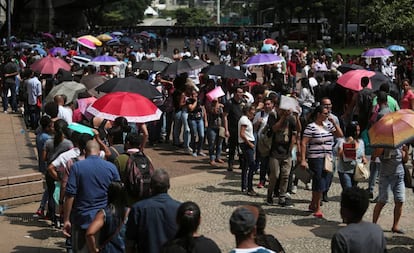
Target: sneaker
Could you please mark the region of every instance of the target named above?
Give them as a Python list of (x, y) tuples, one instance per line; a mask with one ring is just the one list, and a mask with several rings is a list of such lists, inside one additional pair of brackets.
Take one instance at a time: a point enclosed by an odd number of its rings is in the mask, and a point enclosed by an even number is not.
[(193, 158), (194, 157), (197, 157), (197, 153), (192, 153)]
[(312, 187), (311, 183), (307, 183), (305, 189), (310, 191), (311, 189), (312, 191)]
[(263, 188), (264, 187), (263, 183), (259, 182), (261, 183), (258, 183), (257, 188)]
[(258, 192), (257, 194), (254, 190), (251, 190), (247, 192), (247, 195), (250, 196), (258, 196)]
[(292, 207), (294, 206), (293, 203), (291, 203), (289, 199), (285, 199), (284, 201), (279, 200), (279, 205), (282, 207)]
[(268, 195), (270, 196), (267, 196), (266, 200), (266, 204), (269, 205), (274, 205), (274, 202), (272, 196)]
[(45, 215), (43, 210), (42, 209), (38, 209), (35, 214), (36, 215), (40, 218), (43, 218)]
[(297, 192), (297, 186), (292, 186), (291, 192), (292, 194), (296, 194)]
[(288, 193), (286, 193), (285, 196), (286, 199), (292, 199), (291, 195)]
[(9, 111), (4, 111), (5, 114), (9, 113), (7, 112)]
[(202, 152), (201, 152), (199, 152), (198, 155), (204, 157), (208, 156), (204, 153)]
[(186, 152), (191, 155), (193, 154), (193, 150), (190, 148), (186, 148), (185, 151)]

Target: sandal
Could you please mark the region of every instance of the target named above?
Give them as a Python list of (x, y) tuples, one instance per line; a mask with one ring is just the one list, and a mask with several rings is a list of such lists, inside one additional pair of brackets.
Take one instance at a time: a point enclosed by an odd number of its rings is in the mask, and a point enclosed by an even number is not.
[(323, 218), (323, 213), (321, 212), (316, 212), (318, 213), (314, 213), (313, 216), (317, 218)]

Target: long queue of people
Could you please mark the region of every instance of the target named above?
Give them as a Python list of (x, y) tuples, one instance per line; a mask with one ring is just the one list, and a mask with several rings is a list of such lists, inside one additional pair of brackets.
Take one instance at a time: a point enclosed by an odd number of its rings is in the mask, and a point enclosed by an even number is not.
[[(328, 194), (335, 168), (328, 172), (326, 162), (332, 156), (331, 165), (336, 168), (345, 194), (349, 188), (365, 202), (365, 195), (354, 188), (357, 183), (353, 178), (356, 163), (370, 164), (369, 193), (373, 199), (376, 178), (379, 171), (379, 194), (374, 212), (373, 222), (377, 222), (383, 207), (388, 199), (387, 187), (391, 186), (396, 200), (392, 232), (405, 233), (399, 226), (404, 200), (403, 165), (408, 153), (406, 147), (399, 149), (376, 149), (369, 153), (369, 141), (365, 138), (368, 127), (387, 113), (399, 109), (398, 102), (392, 99), (388, 84), (384, 83), (376, 94), (367, 88), (367, 78), (361, 78), (362, 91), (352, 92), (335, 85), (335, 80), (340, 74), (336, 70), (342, 63), (340, 56), (330, 64), (332, 71), (327, 71), (324, 54), (315, 57), (305, 51), (293, 51), (274, 44), (275, 52), (285, 57), (287, 61), (263, 67), (261, 72), (254, 68), (244, 69), (249, 75), (249, 81), (218, 78), (205, 75), (201, 70), (183, 74), (172, 79), (157, 72), (140, 71), (136, 77), (148, 80), (164, 94), (163, 103), (158, 105), (163, 111), (162, 120), (145, 124), (132, 124), (120, 116), (114, 122), (80, 113), (75, 102), (68, 104), (63, 93), (56, 95), (53, 102), (43, 103), (42, 99), (49, 89), (59, 82), (58, 76), (46, 78), (43, 84), (32, 70), (27, 69), (22, 72), (21, 92), (17, 95), (16, 82), (20, 67), (11, 57), (4, 66), (3, 95), (3, 110), (8, 113), (8, 90), (13, 113), (18, 111), (17, 97), (22, 101), (27, 126), (37, 133), (36, 141), (39, 157), (39, 170), (45, 173), (47, 188), (37, 213), (42, 216), (48, 216), (57, 227), (61, 222), (69, 245), (76, 253), (89, 248), (92, 252), (97, 250), (94, 236), (108, 221), (111, 227), (106, 230), (106, 240), (99, 242), (106, 247), (122, 248), (125, 240), (127, 252), (141, 246), (141, 240), (146, 241), (145, 252), (158, 252), (164, 243), (172, 239), (176, 231), (156, 222), (158, 216), (150, 216), (145, 221), (140, 211), (146, 210), (153, 205), (180, 210), (179, 203), (166, 195), (169, 186), (168, 175), (162, 170), (153, 173), (151, 184), (153, 197), (146, 200), (126, 199), (131, 208), (128, 215), (115, 210), (120, 199), (111, 197), (120, 186), (111, 182), (122, 180), (126, 161), (120, 159), (122, 153), (132, 153), (160, 142), (167, 142), (183, 149), (194, 157), (208, 156), (203, 151), (207, 140), (209, 164), (214, 167), (224, 164), (227, 158), (227, 170), (231, 173), (236, 167), (238, 156), (241, 172), (240, 189), (242, 194), (257, 196), (255, 188), (265, 187), (269, 179), (266, 203), (273, 206), (275, 197), (281, 207), (293, 207), (291, 199), (297, 188), (294, 169), (310, 171), (311, 179), (306, 187), (313, 192), (309, 209), (318, 218), (323, 217), (321, 205), (325, 201), (329, 201)], [(249, 245), (256, 245), (252, 240), (258, 215), (249, 208), (238, 209), (230, 221), (238, 246), (244, 247), (247, 239)], [(93, 140), (91, 136), (68, 131), (68, 125), (72, 122), (79, 122), (96, 129)], [(412, 108), (414, 97), (410, 89), (410, 80), (403, 80), (404, 91), (400, 104), (402, 108)], [(280, 108), (281, 95), (286, 95), (296, 99), (301, 107), (294, 111)], [(241, 62), (227, 57), (227, 47), (220, 51), (220, 60), (242, 70)], [(122, 69), (102, 68), (97, 73), (110, 77), (121, 76)], [(207, 93), (220, 86), (226, 95), (209, 100)], [(265, 133), (271, 139), (267, 154), (258, 144)], [(364, 202), (355, 217), (349, 218), (350, 223), (360, 221), (366, 210)], [(176, 52), (172, 58), (178, 61), (187, 57), (194, 57), (186, 48), (184, 53)], [(193, 202), (191, 211), (184, 208), (182, 216), (188, 218), (199, 212)], [(128, 217), (124, 239), (119, 238), (121, 223)], [(79, 73), (90, 76), (98, 71), (89, 66)], [(175, 247), (177, 243), (182, 243), (183, 234), (178, 234), (170, 246)], [(148, 232), (140, 230), (149, 227), (163, 229), (163, 235), (157, 231)], [(135, 60), (146, 60), (140, 49), (135, 54)], [(136, 75), (135, 70), (125, 67), (124, 75)], [(258, 184), (254, 184), (253, 175), (259, 171), (260, 177)], [(170, 225), (175, 223), (175, 212), (169, 214)], [(205, 239), (211, 250), (216, 250), (214, 244)], [(203, 55), (202, 59), (211, 64), (210, 60)], [(223, 149), (228, 150), (226, 158), (222, 153)], [(258, 76), (262, 77), (264, 83), (258, 82)], [(116, 214), (110, 221), (109, 213)], [(87, 238), (88, 244), (82, 243), (83, 238)], [(350, 100), (337, 99), (339, 95)], [(196, 233), (196, 227), (187, 233)], [(347, 151), (348, 144), (353, 147)], [(107, 203), (112, 203), (107, 210)], [(57, 185), (60, 189), (56, 195)]]

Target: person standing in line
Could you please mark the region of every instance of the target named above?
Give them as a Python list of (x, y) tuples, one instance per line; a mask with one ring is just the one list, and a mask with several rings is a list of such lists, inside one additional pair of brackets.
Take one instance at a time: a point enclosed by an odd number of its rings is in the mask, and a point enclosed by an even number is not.
[(65, 236), (72, 238), (72, 244), (73, 252), (88, 252), (88, 248), (85, 239), (86, 230), (94, 219), (99, 210), (104, 209), (107, 205), (107, 194), (109, 185), (114, 181), (120, 181), (120, 177), (117, 168), (111, 163), (100, 158), (100, 144), (95, 140), (89, 140), (86, 146), (86, 159), (74, 163), (71, 168), (65, 192), (64, 211), (64, 223), (63, 232)]
[(373, 151), (372, 160), (379, 156), (381, 163), (379, 173), (379, 193), (378, 200), (374, 208), (373, 215), (373, 223), (377, 223), (382, 210), (388, 201), (388, 192), (392, 191), (394, 198), (393, 224), (391, 230), (393, 233), (402, 234), (406, 233), (399, 226), (399, 222), (402, 215), (403, 204), (405, 201), (405, 195), (404, 170), (403, 163), (407, 162), (409, 158), (408, 153), (408, 146), (404, 145), (399, 148), (377, 148)]
[(39, 124), (40, 114), (42, 102), (42, 87), (41, 83), (37, 77), (32, 70), (28, 70), (28, 75), (29, 77), (25, 82), (28, 98), (27, 96), (27, 101), (29, 116), (30, 127), (32, 130), (36, 130), (38, 128)]
[(161, 253), (185, 253), (189, 252), (196, 253), (221, 253), (221, 251), (215, 242), (209, 238), (205, 237), (197, 233), (201, 220), (201, 212), (199, 207), (195, 202), (189, 201), (181, 204), (177, 211), (177, 215), (176, 220), (178, 227), (177, 233), (173, 239), (164, 244), (160, 252)]
[(331, 241), (331, 253), (344, 253), (348, 252), (361, 253), (365, 252), (376, 253), (383, 253), (387, 252), (386, 245), (386, 241), (382, 229), (376, 224), (363, 221), (363, 217), (369, 205), (369, 199), (368, 192), (365, 190), (355, 186), (344, 189), (341, 195), (341, 205), (340, 212), (343, 222), (347, 224), (347, 226), (338, 230), (334, 235)]
[[(287, 197), (287, 192), (290, 172), (292, 165), (292, 150), (297, 141), (296, 120), (292, 114), (291, 111), (278, 108), (277, 111), (277, 118), (273, 115), (269, 117), (269, 122), (272, 127), (273, 135), (272, 146), (269, 159), (270, 179), (267, 196), (267, 204), (272, 205), (273, 203), (273, 192), (276, 191), (279, 197), (279, 205), (283, 207), (292, 207), (293, 205)], [(275, 188), (278, 181), (279, 181), (278, 187), (276, 190)]]
[(5, 62), (5, 64), (3, 68), (3, 77), (4, 77), (2, 85), (2, 99), (3, 109), (4, 113), (8, 113), (8, 105), (9, 103), (8, 96), (9, 91), (11, 95), (11, 104), (12, 110), (15, 114), (17, 111), (17, 107), (16, 84), (16, 78), (19, 74), (19, 67), (15, 62), (15, 61), (14, 57), (8, 57)]
[[(313, 121), (307, 125), (302, 137), (301, 144), (301, 165), (304, 170), (308, 168), (313, 172), (312, 183), (312, 198), (308, 210), (313, 212), (315, 217), (322, 218), (323, 214), (320, 209), (320, 205), (322, 196), (322, 193), (328, 190), (328, 177), (331, 172), (326, 171), (325, 166), (325, 160), (327, 156), (332, 156), (332, 149), (334, 141), (334, 137), (342, 137), (343, 135), (341, 128), (335, 122), (332, 117), (329, 117), (329, 110), (321, 105), (316, 107), (312, 115)], [(330, 122), (325, 122), (327, 118)]]
[(240, 118), (238, 124), (238, 142), (240, 146), (242, 152), (242, 156), (243, 161), (241, 164), (241, 169), (242, 171), (241, 176), (242, 178), (241, 183), (242, 193), (246, 192), (250, 196), (257, 196), (258, 194), (254, 191), (253, 186), (253, 178), (254, 172), (256, 168), (256, 164), (254, 158), (255, 143), (255, 139), (253, 131), (253, 126), (252, 121), (254, 117), (255, 111), (255, 106), (246, 106), (242, 110), (243, 114)]
[(144, 252), (149, 253), (159, 253), (162, 245), (173, 238), (177, 231), (176, 217), (178, 208), (181, 204), (176, 200), (172, 199), (167, 190), (170, 188), (170, 179), (168, 173), (163, 169), (156, 169), (151, 178), (150, 186), (152, 197), (137, 202), (131, 206), (126, 227), (126, 253)]
[(243, 98), (244, 93), (243, 89), (239, 86), (233, 86), (233, 97), (224, 105), (223, 119), (225, 131), (225, 135), (228, 139), (228, 145), (229, 151), (228, 156), (228, 166), (227, 171), (233, 171), (234, 159), (235, 154), (238, 147), (238, 134), (239, 136), (238, 128), (238, 124), (239, 120), (242, 115), (242, 106), (245, 104)]

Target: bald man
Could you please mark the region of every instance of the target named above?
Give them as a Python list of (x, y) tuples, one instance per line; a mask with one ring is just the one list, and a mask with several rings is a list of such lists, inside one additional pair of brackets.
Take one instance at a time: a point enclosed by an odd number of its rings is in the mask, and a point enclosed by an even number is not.
[(117, 169), (115, 165), (99, 157), (100, 151), (100, 144), (95, 140), (89, 140), (86, 146), (86, 159), (74, 163), (70, 172), (65, 194), (64, 207), (64, 226), (63, 230), (65, 236), (71, 236), (73, 252), (87, 252), (87, 246), (84, 239), (86, 230), (98, 211), (107, 206), (107, 189), (111, 182), (116, 181), (120, 181), (120, 177)]
[(66, 95), (62, 95), (64, 94), (60, 95), (56, 95), (54, 98), (54, 102), (58, 105), (58, 118), (64, 119), (68, 124), (71, 124), (72, 122), (73, 112), (71, 108), (72, 107), (66, 106), (67, 99)]

